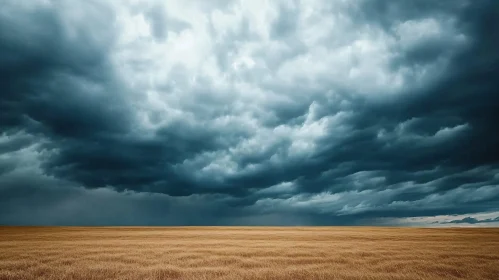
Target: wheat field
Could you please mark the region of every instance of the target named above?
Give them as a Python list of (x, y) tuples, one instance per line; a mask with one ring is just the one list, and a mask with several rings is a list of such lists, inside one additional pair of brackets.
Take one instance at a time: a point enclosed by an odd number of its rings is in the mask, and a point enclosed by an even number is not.
[(473, 279), (499, 279), (499, 229), (436, 229), (349, 227), (107, 227), (0, 227), (0, 279), (222, 279)]

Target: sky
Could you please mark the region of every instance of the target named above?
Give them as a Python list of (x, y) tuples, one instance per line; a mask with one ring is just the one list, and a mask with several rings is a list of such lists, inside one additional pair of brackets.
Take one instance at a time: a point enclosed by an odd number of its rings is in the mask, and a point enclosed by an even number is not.
[(499, 226), (499, 0), (417, 0), (399, 1), (377, 0), (210, 0), (119, 0), (3, 0), (0, 12), (0, 224), (13, 225), (373, 225), (428, 226)]

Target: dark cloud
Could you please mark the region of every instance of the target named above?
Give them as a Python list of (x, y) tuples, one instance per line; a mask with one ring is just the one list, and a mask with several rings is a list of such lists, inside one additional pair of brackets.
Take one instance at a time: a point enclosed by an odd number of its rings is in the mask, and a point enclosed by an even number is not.
[(499, 222), (499, 217), (487, 219), (484, 219), (482, 220), (471, 217), (465, 217), (465, 218), (457, 220), (453, 220), (448, 222), (445, 222), (445, 224), (471, 224), (484, 223), (488, 223)]
[[(495, 128), (499, 115), (499, 51), (499, 4), (494, 1), (373, 1), (320, 3), (313, 10), (295, 1), (265, 7), (242, 6), (224, 1), (209, 4), (190, 1), (182, 13), (174, 13), (175, 5), (150, 4), (128, 7), (109, 2), (89, 1), (75, 5), (65, 1), (40, 1), (30, 5), (20, 1), (7, 1), (0, 13), (0, 192), (2, 199), (1, 223), (80, 224), (361, 224), (380, 217), (406, 217), (499, 211), (499, 133)], [(29, 217), (34, 210), (40, 211), (35, 220)], [(269, 11), (268, 18), (262, 16), (261, 9)], [(481, 222), (470, 217), (465, 223)], [(60, 209), (69, 209), (64, 216)]]
[[(144, 14), (151, 24), (151, 30), (156, 39), (161, 40), (167, 39), (169, 30), (171, 32), (178, 33), (186, 29), (191, 28), (190, 24), (180, 20), (173, 18), (167, 14), (168, 7), (166, 7), (160, 3), (156, 3), (156, 4), (150, 7), (146, 10)], [(141, 10), (140, 8), (135, 10), (137, 13)]]

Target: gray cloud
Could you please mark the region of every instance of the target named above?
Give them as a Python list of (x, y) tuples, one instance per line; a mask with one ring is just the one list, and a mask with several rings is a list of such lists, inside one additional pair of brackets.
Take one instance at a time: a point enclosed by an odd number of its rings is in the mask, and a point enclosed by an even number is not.
[[(497, 211), (499, 196), (499, 135), (494, 128), (498, 113), (498, 33), (486, 29), (497, 24), (499, 5), (493, 1), (309, 1), (276, 1), (271, 3), (219, 1), (192, 1), (117, 3), (110, 1), (89, 1), (77, 4), (67, 1), (7, 1), (0, 13), (0, 177), (2, 200), (1, 223), (86, 224), (270, 224), (359, 224), (378, 218), (458, 214)], [(109, 208), (109, 212), (101, 215), (86, 207), (86, 202)], [(38, 223), (29, 218), (34, 208), (39, 209)], [(63, 217), (58, 205), (73, 215)]]
[(471, 217), (467, 217), (459, 220), (453, 220), (449, 222), (446, 222), (451, 224), (453, 223), (456, 224), (466, 223), (469, 224), (486, 223), (499, 222), (499, 217), (498, 217), (491, 219), (478, 220), (478, 219)]

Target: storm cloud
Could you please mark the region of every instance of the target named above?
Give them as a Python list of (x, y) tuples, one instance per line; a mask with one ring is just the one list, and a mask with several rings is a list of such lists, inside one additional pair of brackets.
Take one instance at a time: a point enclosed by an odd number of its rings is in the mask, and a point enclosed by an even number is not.
[[(499, 2), (491, 0), (475, 1), (390, 1), (378, 0), (338, 1), (142, 1), (136, 0), (118, 1), (7, 0), (0, 12), (0, 224), (190, 224), (276, 224), (283, 225), (372, 224), (405, 218), (478, 213), (499, 211), (499, 45)], [(476, 224), (478, 220), (462, 219), (462, 223)]]
[(497, 217), (493, 219), (489, 219), (479, 220), (475, 218), (471, 217), (467, 217), (459, 220), (453, 220), (446, 223), (463, 224), (471, 224), (486, 223), (490, 223), (499, 222), (499, 217)]

